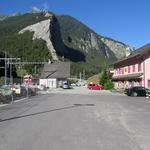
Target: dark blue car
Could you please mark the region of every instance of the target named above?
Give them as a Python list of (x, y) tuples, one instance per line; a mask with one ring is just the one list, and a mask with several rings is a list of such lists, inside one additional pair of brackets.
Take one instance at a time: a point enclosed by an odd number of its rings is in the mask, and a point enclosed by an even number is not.
[(125, 89), (125, 94), (129, 96), (135, 96), (133, 97), (138, 96), (146, 96), (147, 92), (146, 88), (141, 86), (136, 86), (134, 87), (130, 87), (132, 88)]

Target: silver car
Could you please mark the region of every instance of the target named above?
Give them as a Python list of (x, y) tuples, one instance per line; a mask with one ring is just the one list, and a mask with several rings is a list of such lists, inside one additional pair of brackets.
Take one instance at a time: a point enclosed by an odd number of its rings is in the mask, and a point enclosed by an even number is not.
[(70, 87), (68, 83), (63, 83), (63, 89), (69, 89)]

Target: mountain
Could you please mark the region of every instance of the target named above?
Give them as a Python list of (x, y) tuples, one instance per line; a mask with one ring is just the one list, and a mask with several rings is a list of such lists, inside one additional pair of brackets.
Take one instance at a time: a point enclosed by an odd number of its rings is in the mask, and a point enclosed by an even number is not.
[(100, 37), (100, 38), (108, 47), (112, 52), (113, 50), (113, 52), (117, 58), (118, 59), (124, 58), (126, 56), (130, 55), (130, 54), (134, 49), (128, 45), (127, 45), (123, 43), (107, 37)]
[[(12, 57), (19, 57), (23, 61), (46, 61), (50, 60), (53, 61), (57, 61), (70, 60), (72, 63), (71, 70), (71, 74), (78, 75), (81, 71), (85, 72), (87, 76), (100, 72), (104, 65), (109, 64), (125, 56), (133, 50), (128, 46), (122, 43), (106, 37), (97, 34), (92, 30), (82, 23), (74, 18), (70, 16), (64, 15), (58, 16), (53, 13), (45, 12), (36, 12), (31, 13), (12, 15), (6, 18), (1, 17), (0, 26), (0, 54), (2, 58), (4, 55), (4, 51), (7, 51), (8, 55)], [(33, 72), (33, 66), (24, 66), (28, 71)], [(40, 72), (40, 66), (39, 69)]]
[[(63, 42), (67, 45), (88, 53), (89, 50), (96, 50), (100, 52), (101, 54), (101, 56), (103, 56), (109, 59), (109, 61), (114, 61), (115, 57), (118, 59), (122, 58), (127, 55), (132, 51), (132, 48), (127, 45), (123, 43), (107, 37), (104, 37), (95, 33), (95, 32), (74, 18), (70, 16), (66, 16), (62, 15), (63, 16), (57, 16), (57, 18), (60, 24), (60, 27), (62, 35)], [(115, 54), (114, 58), (113, 55), (114, 54)], [(112, 53), (113, 51), (113, 54)]]
[(20, 13), (12, 13), (14, 14), (6, 15), (0, 15), (0, 21), (1, 21), (8, 18), (9, 17), (18, 16), (22, 14)]
[(4, 20), (7, 16), (3, 15), (0, 15), (0, 21)]

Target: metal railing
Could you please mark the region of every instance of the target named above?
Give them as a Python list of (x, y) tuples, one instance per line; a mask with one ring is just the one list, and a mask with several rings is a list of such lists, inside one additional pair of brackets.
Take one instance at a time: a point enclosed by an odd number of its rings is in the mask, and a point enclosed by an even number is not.
[(0, 89), (0, 104), (13, 103), (15, 102), (13, 101), (19, 100), (25, 98), (29, 99), (31, 97), (38, 95), (42, 95), (44, 92), (44, 94), (48, 92), (46, 92), (47, 89), (43, 87), (42, 89), (38, 88), (38, 86), (30, 85), (21, 86), (13, 85), (3, 85), (5, 86), (1, 86)]

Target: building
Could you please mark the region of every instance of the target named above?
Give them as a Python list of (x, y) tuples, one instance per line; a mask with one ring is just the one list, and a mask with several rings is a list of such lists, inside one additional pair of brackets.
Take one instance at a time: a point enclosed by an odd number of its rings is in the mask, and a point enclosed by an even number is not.
[(41, 85), (43, 85), (50, 88), (54, 88), (61, 87), (63, 84), (63, 82), (67, 82), (67, 79), (70, 78), (70, 62), (54, 62), (56, 63), (49, 64), (45, 64), (44, 67), (43, 71), (40, 78), (39, 83)]
[(114, 68), (114, 73), (112, 77), (113, 82), (114, 80), (115, 88), (127, 88), (133, 86), (141, 86), (150, 87), (150, 44), (148, 44), (144, 46), (131, 53), (129, 56), (123, 59), (118, 61), (113, 64)]
[(23, 84), (32, 84), (33, 82), (33, 77), (30, 73), (29, 75), (25, 75), (23, 78)]

